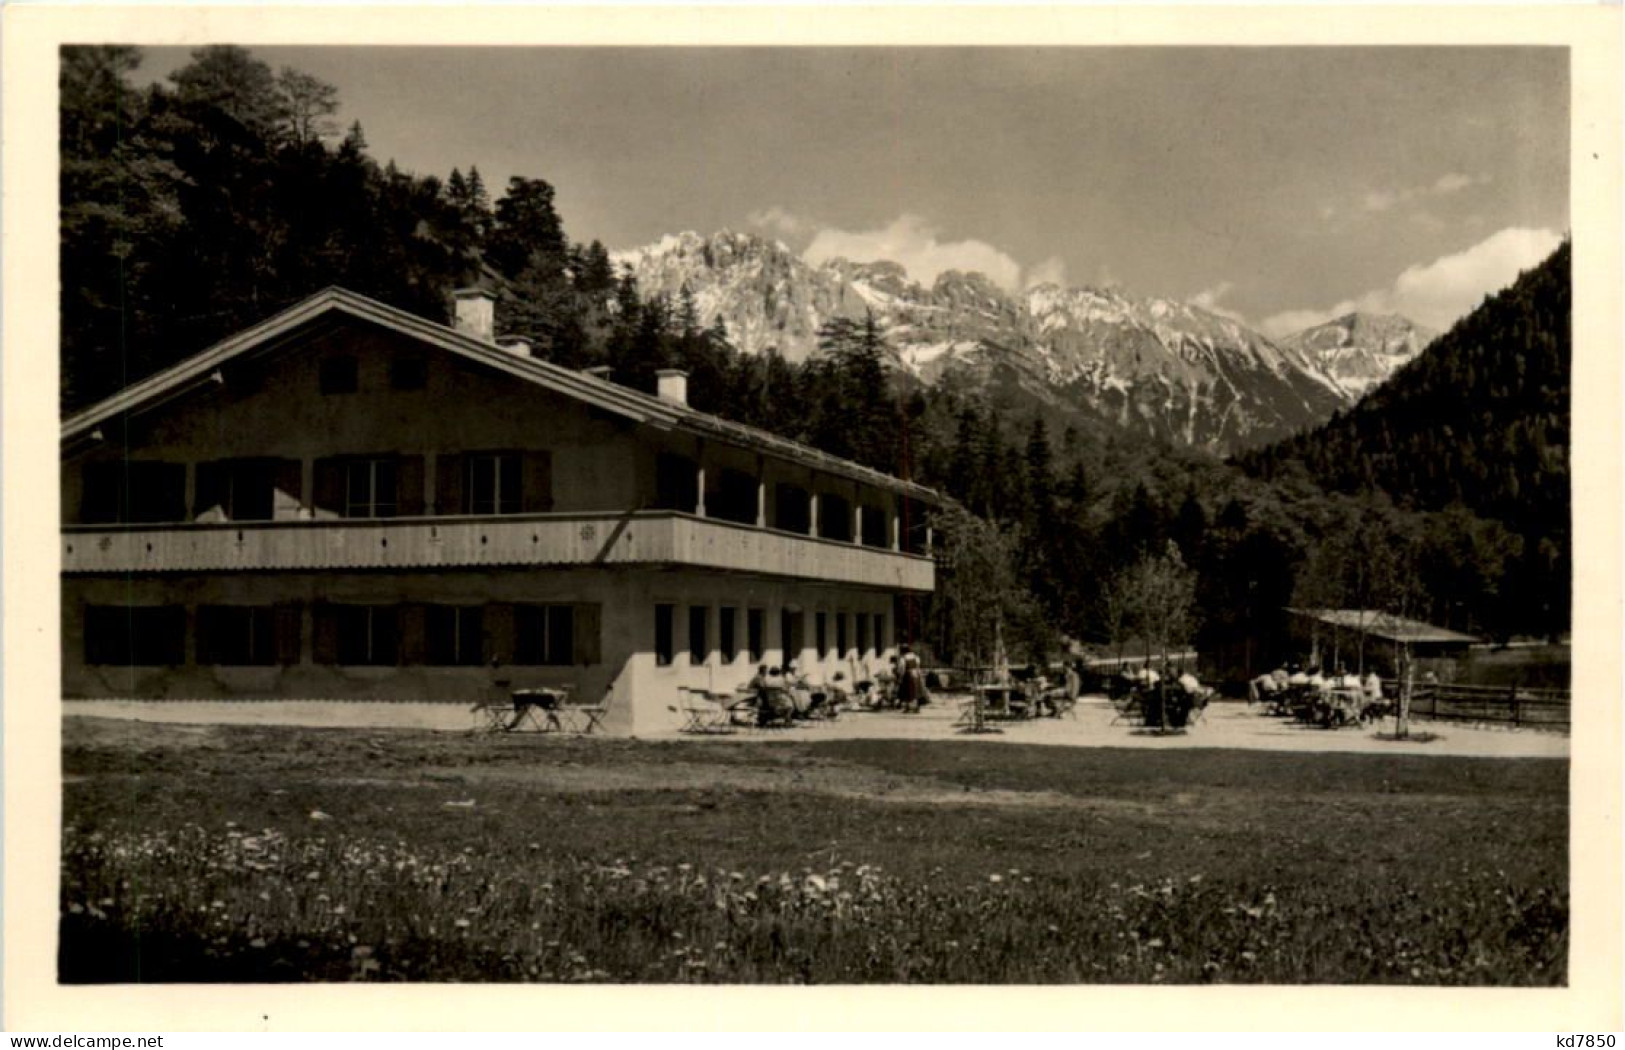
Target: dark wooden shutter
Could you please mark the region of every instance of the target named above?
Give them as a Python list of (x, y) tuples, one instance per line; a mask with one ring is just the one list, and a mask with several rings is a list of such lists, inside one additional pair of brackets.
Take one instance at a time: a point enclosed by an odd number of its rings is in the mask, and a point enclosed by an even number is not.
[(596, 665), (602, 661), (601, 648), (601, 605), (597, 603), (581, 603), (573, 606), (574, 630), (574, 663), (582, 665)]
[(464, 457), (459, 454), (440, 454), (436, 460), (436, 503), (434, 513), (441, 515), (452, 515), (465, 513), (464, 496)]
[(208, 605), (197, 606), (196, 622), (196, 661), (199, 665), (211, 666), (223, 663), (220, 633), (223, 618), (216, 607)]
[(87, 524), (97, 524), (112, 523), (118, 521), (120, 482), (118, 474), (119, 464), (105, 463), (91, 463), (84, 466), (81, 472), (81, 485), (80, 522)]
[(290, 666), (297, 665), (301, 659), (303, 618), (301, 604), (297, 602), (275, 604), (273, 613), (276, 661), (279, 665)]
[(323, 458), (315, 461), (313, 483), (313, 502), (316, 510), (343, 517), (346, 508), (345, 473), (343, 461), (335, 458)]
[(422, 603), (405, 603), (400, 606), (400, 664), (405, 665), (420, 665), (426, 662), (427, 642), (427, 607)]
[(515, 663), (515, 617), (513, 605), (506, 603), (487, 603), (483, 611), (484, 648), (483, 653), (485, 663), (497, 660), (504, 664)]
[(522, 496), (522, 510), (526, 512), (547, 512), (553, 508), (552, 485), (552, 461), (551, 452), (546, 450), (533, 450), (524, 453), (523, 476), (521, 492)]
[(313, 659), (316, 664), (324, 666), (335, 666), (338, 662), (338, 634), (337, 611), (334, 607), (326, 603), (317, 603), (313, 608)]
[(209, 461), (196, 464), (193, 517), (197, 518), (212, 510), (223, 509), (227, 464), (219, 461)]
[(424, 457), (420, 455), (402, 455), (397, 460), (397, 489), (398, 513), (402, 516), (419, 516), (424, 513), (425, 503), (425, 470)]
[[(296, 508), (302, 505), (304, 493), (302, 491), (302, 464), (300, 460), (279, 459), (274, 461), (272, 472), (274, 486), (276, 490), (291, 499)], [(274, 503), (275, 499), (273, 496), (273, 515), (275, 514)]]

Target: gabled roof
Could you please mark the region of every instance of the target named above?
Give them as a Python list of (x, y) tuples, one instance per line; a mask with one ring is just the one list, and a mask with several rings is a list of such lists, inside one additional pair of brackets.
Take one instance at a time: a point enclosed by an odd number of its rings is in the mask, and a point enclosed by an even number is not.
[(1304, 609), (1288, 608), (1288, 612), (1326, 625), (1358, 631), (1386, 640), (1403, 643), (1444, 643), (1471, 644), (1480, 640), (1476, 637), (1379, 610), (1361, 609)]
[(628, 419), (658, 428), (685, 432), (766, 453), (932, 503), (941, 503), (941, 497), (930, 489), (756, 428), (733, 422), (587, 374), (513, 352), (453, 328), (337, 287), (330, 287), (260, 322), (63, 420), (61, 439), (64, 449), (85, 439), (106, 423), (147, 411), (216, 380), (225, 365), (243, 356), (278, 346), (335, 317), (370, 323)]

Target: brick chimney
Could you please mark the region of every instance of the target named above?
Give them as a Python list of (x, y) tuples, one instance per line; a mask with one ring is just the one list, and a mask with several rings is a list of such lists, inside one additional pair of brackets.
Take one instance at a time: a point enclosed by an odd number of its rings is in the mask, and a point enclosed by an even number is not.
[(495, 294), (483, 288), (471, 287), (454, 291), (455, 307), (454, 327), (459, 331), (487, 343), (494, 342), (494, 312)]
[(657, 394), (662, 399), (687, 406), (687, 372), (680, 369), (662, 369), (656, 371), (657, 383)]

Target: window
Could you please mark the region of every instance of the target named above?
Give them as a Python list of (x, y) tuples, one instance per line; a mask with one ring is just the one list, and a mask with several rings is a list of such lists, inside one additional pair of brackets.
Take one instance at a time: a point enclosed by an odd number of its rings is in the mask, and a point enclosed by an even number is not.
[(890, 545), (887, 533), (886, 513), (882, 508), (866, 505), (861, 508), (861, 541), (864, 546), (884, 548)]
[(671, 666), (674, 658), (674, 626), (675, 606), (671, 604), (655, 604), (655, 658), (657, 666)]
[(417, 356), (404, 356), (391, 359), (389, 368), (391, 389), (406, 391), (424, 390), (427, 383), (427, 362), (425, 358)]
[(185, 498), (186, 468), (184, 464), (134, 461), (88, 464), (82, 474), (81, 522), (88, 524), (103, 523), (181, 522), (186, 517)]
[(325, 395), (354, 394), (358, 389), (358, 366), (356, 358), (349, 356), (333, 356), (322, 360), (319, 367), (319, 383), (321, 393)]
[(810, 501), (807, 491), (797, 486), (780, 482), (775, 488), (775, 504), (774, 527), (781, 530), (805, 535), (810, 533), (811, 524), (810, 515)]
[(887, 643), (885, 630), (886, 624), (886, 615), (876, 613), (874, 617), (874, 645), (877, 653), (882, 652), (887, 648)]
[(255, 458), (222, 460), (198, 464), (196, 482), (196, 511), (200, 516), (213, 511), (232, 521), (270, 520), (274, 517), (279, 490), (288, 506), (297, 504), (301, 488), (301, 465), (299, 461)]
[(477, 666), (483, 662), (483, 607), (477, 606), (429, 605), (425, 611), (425, 639), (424, 652), (428, 664), (443, 666)]
[(393, 457), (349, 459), (344, 465), (346, 491), (344, 516), (354, 518), (371, 518), (394, 517), (398, 511), (398, 465)]
[(757, 522), (758, 480), (748, 473), (732, 469), (722, 469), (718, 490), (707, 498), (707, 516), (743, 524), (753, 525)]
[(855, 617), (856, 625), (856, 646), (860, 657), (866, 656), (870, 651), (870, 613), (856, 613)]
[(751, 663), (756, 664), (762, 662), (765, 652), (765, 611), (758, 608), (752, 608), (747, 611), (747, 648)]
[(836, 640), (836, 656), (843, 659), (848, 655), (848, 633), (847, 614), (843, 612), (837, 612), (835, 616)]
[(93, 665), (152, 666), (179, 666), (185, 663), (186, 614), (183, 606), (162, 606), (136, 607), (91, 605), (86, 607), (84, 630), (86, 663)]
[(819, 500), (819, 537), (844, 542), (850, 542), (852, 538), (852, 517), (851, 504), (843, 497), (829, 493), (823, 493)]
[(818, 658), (822, 660), (828, 656), (827, 613), (820, 611), (815, 614), (815, 645)]
[(704, 663), (709, 652), (707, 632), (709, 608), (705, 606), (690, 606), (688, 620), (688, 639), (690, 664), (699, 665)]
[[(272, 606), (215, 606), (199, 606), (197, 613), (198, 663), (202, 665), (233, 666), (269, 666), (282, 662), (279, 658), (286, 650), (288, 641), (278, 637), (278, 609)], [(297, 646), (297, 634), (292, 641)]]
[(392, 606), (356, 606), (332, 606), (332, 613), (336, 630), (337, 663), (342, 666), (392, 666), (398, 663), (398, 610)]
[(656, 493), (656, 508), (694, 513), (698, 505), (698, 467), (694, 460), (681, 455), (662, 453), (657, 458)]
[(515, 606), (515, 664), (565, 666), (576, 661), (576, 608), (570, 605), (550, 605), (533, 604)]
[(521, 493), (521, 458), (518, 453), (471, 453), (466, 459), (467, 469), (466, 489), (468, 502), (468, 513), (476, 515), (518, 514), (522, 508)]
[(925, 554), (927, 526), (923, 509), (915, 501), (905, 498), (902, 502), (902, 546), (905, 552), (913, 554)]
[(736, 631), (737, 608), (725, 606), (719, 609), (719, 646), (722, 663), (729, 664), (734, 662), (738, 654)]

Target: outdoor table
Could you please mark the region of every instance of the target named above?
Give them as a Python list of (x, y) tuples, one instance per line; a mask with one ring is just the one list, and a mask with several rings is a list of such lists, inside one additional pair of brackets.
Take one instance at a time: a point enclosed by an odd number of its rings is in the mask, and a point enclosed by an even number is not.
[[(540, 732), (562, 731), (564, 727), (558, 715), (567, 695), (565, 691), (554, 688), (538, 687), (515, 690), (511, 693), (512, 718), (504, 727), (505, 731), (522, 731), (522, 727), (528, 724)], [(539, 714), (546, 723), (536, 721)]]

